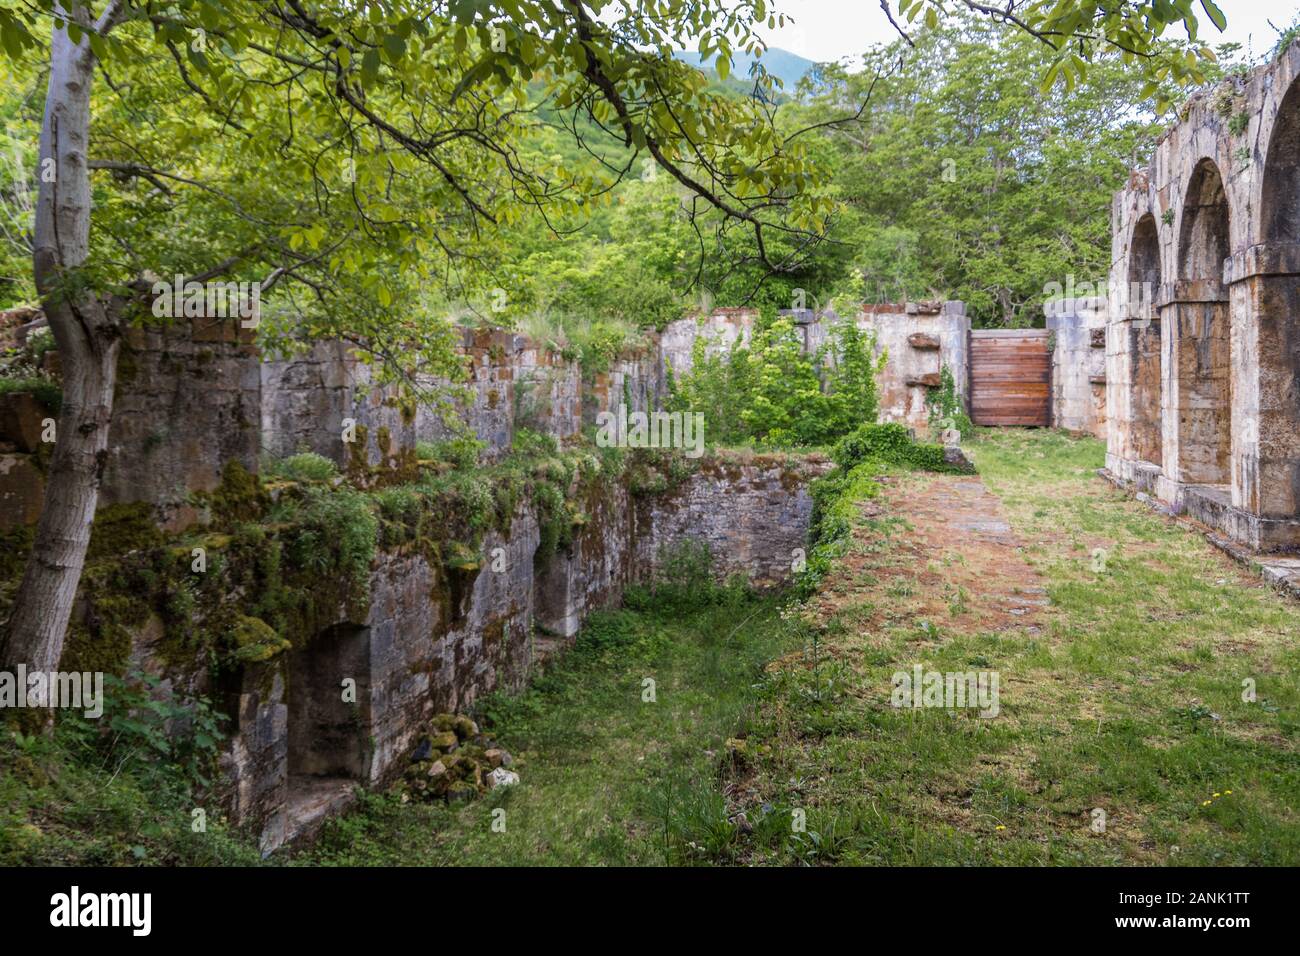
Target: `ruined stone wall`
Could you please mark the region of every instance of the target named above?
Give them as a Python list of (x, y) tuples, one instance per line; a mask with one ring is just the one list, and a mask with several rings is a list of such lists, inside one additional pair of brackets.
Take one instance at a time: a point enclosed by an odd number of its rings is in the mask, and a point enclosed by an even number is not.
[(1106, 303), (1104, 299), (1070, 299), (1046, 302), (1047, 326), (1052, 336), (1052, 426), (1070, 431), (1091, 434), (1104, 439), (1107, 433), (1106, 414)]
[[(527, 427), (562, 439), (578, 432), (581, 421), (581, 376), (578, 365), (520, 335), (501, 330), (462, 329), (460, 350), (466, 364), (466, 381), (454, 384), (434, 379), (421, 383), (427, 394), (443, 396), (441, 402), (398, 403), (395, 390), (376, 387), (372, 370), (340, 342), (315, 343), (307, 353), (287, 358), (270, 358), (262, 363), (262, 447), (272, 456), (281, 457), (303, 451), (317, 452), (345, 467), (356, 454), (371, 466), (382, 463), (420, 441), (439, 442), (457, 436), (450, 422), (462, 421), (485, 446), (485, 459), (492, 460), (509, 450), (516, 428)], [(359, 450), (343, 440), (345, 420), (359, 425)]]
[(708, 544), (715, 571), (720, 577), (739, 575), (762, 587), (788, 583), (796, 558), (802, 556), (811, 514), (811, 498), (807, 489), (808, 480), (829, 468), (829, 462), (821, 459), (792, 460), (777, 456), (756, 456), (752, 458), (723, 458), (713, 461), (676, 491), (640, 502), (634, 541), (637, 568), (656, 569), (660, 558), (675, 542), (690, 539)]
[[(1268, 551), (1300, 547), (1300, 332), (1295, 315), (1300, 292), (1300, 94), (1300, 47), (1295, 45), (1244, 77), (1233, 77), (1188, 102), (1181, 121), (1164, 134), (1149, 168), (1136, 172), (1115, 199), (1107, 358), (1109, 434), (1106, 469), (1118, 479), (1149, 488), (1176, 511), (1198, 508), (1219, 529), (1247, 546)], [(1144, 302), (1144, 282), (1151, 292)]]
[(950, 301), (941, 303), (909, 303), (905, 305), (863, 306), (858, 326), (875, 331), (877, 355), (887, 354), (887, 361), (878, 378), (881, 421), (906, 425), (922, 435), (928, 435), (929, 412), (926, 403), (930, 390), (939, 387), (943, 368), (951, 370), (958, 395), (968, 401), (970, 322), (963, 303)]
[(295, 739), (295, 711), (302, 708), (302, 695), (331, 694), (346, 676), (356, 680), (363, 704), (355, 710), (357, 740), (365, 740), (366, 754), (355, 775), (356, 783), (380, 783), (400, 770), (405, 756), (433, 713), (464, 710), (486, 692), (520, 688), (556, 653), (570, 644), (587, 613), (616, 602), (628, 584), (649, 579), (666, 549), (690, 539), (708, 544), (720, 579), (737, 574), (762, 587), (789, 582), (797, 549), (804, 549), (812, 508), (808, 480), (830, 467), (823, 459), (732, 455), (707, 460), (678, 486), (658, 494), (635, 494), (625, 480), (592, 487), (582, 503), (586, 519), (569, 548), (541, 557), (539, 526), (529, 504), (521, 503), (507, 533), (491, 531), (482, 543), (483, 567), (450, 573), (416, 552), (381, 552), (372, 567), (368, 613), (353, 621), (341, 609), (338, 623), (355, 645), (348, 659), (318, 661), (311, 686), (294, 677), (296, 654), (329, 655), (318, 643), (245, 668), (237, 708), (238, 722), (225, 763), (232, 784), (235, 821), (261, 829), (263, 848), (272, 849), (298, 833), (293, 804), (303, 793), (291, 772), (291, 756), (309, 743)]
[(128, 328), (121, 353), (107, 461), (100, 493), (101, 507), (142, 501), (154, 504), (164, 527), (184, 527), (197, 518), (188, 500), (191, 491), (211, 491), (220, 484), (222, 467), (232, 459), (255, 471), (258, 458), (261, 391), (256, 347), (252, 343), (252, 330), (240, 328), (237, 319), (181, 319), (166, 327)]

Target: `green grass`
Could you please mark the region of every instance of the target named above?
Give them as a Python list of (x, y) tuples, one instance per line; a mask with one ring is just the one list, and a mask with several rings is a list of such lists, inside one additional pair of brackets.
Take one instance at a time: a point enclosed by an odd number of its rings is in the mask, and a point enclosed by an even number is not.
[[(1104, 456), (1100, 443), (1049, 432), (984, 431), (971, 449), (988, 487), (1002, 498), (1031, 566), (1045, 577), (1052, 606), (1040, 632), (964, 633), (955, 621), (934, 620), (926, 634), (915, 620), (867, 633), (859, 624), (861, 607), (894, 599), (887, 590), (844, 591), (822, 638), (842, 688), (829, 703), (785, 692), (754, 721), (754, 736), (771, 750), (750, 781), (757, 800), (785, 800), (825, 808), (845, 833), (834, 857), (841, 862), (898, 864), (1178, 864), (1293, 865), (1300, 860), (1300, 698), (1296, 678), (1300, 657), (1300, 608), (1230, 562), (1201, 539), (1110, 488), (1094, 475)], [(1002, 678), (1002, 715), (990, 721), (938, 710), (895, 710), (888, 702), (889, 675), (919, 659), (913, 642), (935, 636), (923, 652), (928, 665), (943, 670), (996, 669)], [(896, 540), (905, 530), (880, 521), (860, 525), (858, 554), (889, 553), (879, 542)], [(1094, 807), (1107, 812), (1107, 831), (1095, 834), (1090, 825)], [(1257, 702), (1240, 699), (1246, 677), (1257, 681)], [(1105, 550), (1104, 571), (1094, 572), (1093, 552)]]
[[(403, 804), (388, 794), (368, 796), (359, 811), (330, 823), (316, 846), (293, 861), (300, 864), (479, 865), (663, 865), (728, 859), (740, 850), (743, 833), (728, 817), (729, 807), (720, 790), (720, 770), (729, 759), (726, 741), (741, 729), (756, 706), (765, 662), (797, 642), (790, 624), (780, 619), (778, 599), (747, 597), (734, 591), (715, 596), (720, 603), (691, 607), (661, 599), (642, 602), (642, 608), (601, 613), (588, 620), (575, 647), (519, 696), (495, 695), (475, 709), (502, 745), (516, 756), (522, 783), (465, 806)], [(648, 679), (654, 681), (654, 702), (644, 701)]]

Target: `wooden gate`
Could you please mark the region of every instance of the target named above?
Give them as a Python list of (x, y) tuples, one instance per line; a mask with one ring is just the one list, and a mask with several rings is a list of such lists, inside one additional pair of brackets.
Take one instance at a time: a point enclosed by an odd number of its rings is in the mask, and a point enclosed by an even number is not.
[(978, 426), (1051, 426), (1050, 395), (1051, 365), (1048, 330), (972, 330), (970, 345), (970, 392), (972, 419)]

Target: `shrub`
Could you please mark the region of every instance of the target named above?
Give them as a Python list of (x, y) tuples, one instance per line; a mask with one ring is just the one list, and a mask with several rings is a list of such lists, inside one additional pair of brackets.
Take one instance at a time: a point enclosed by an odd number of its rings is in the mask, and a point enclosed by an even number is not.
[(0, 394), (23, 392), (31, 392), (47, 411), (57, 415), (61, 407), (62, 393), (59, 384), (52, 379), (41, 375), (27, 375), (23, 376), (0, 377)]
[(339, 472), (335, 463), (324, 456), (311, 452), (303, 452), (279, 460), (271, 459), (263, 462), (260, 469), (262, 477), (266, 480), (282, 480), (304, 482), (321, 482), (328, 481), (338, 476)]
[(941, 471), (948, 470), (941, 445), (915, 443), (906, 428), (896, 423), (863, 425), (835, 445), (831, 452), (832, 460), (846, 471), (868, 460), (918, 469)]
[(751, 343), (728, 350), (717, 349), (703, 336), (697, 336), (693, 346), (691, 371), (679, 376), (668, 375), (670, 410), (704, 412), (710, 442), (733, 445), (752, 441), (775, 447), (827, 445), (863, 423), (875, 422), (878, 410), (876, 376), (885, 357), (876, 358), (874, 334), (860, 330), (852, 319), (837, 319), (831, 326), (827, 345), (811, 356), (804, 351), (803, 340), (790, 317), (767, 314), (756, 324)]
[(951, 426), (959, 431), (963, 440), (973, 435), (974, 427), (956, 390), (955, 381), (950, 368), (945, 365), (941, 373), (941, 383), (939, 388), (932, 391), (926, 402), (929, 414), (929, 424), (932, 437), (937, 437), (944, 427), (949, 427), (946, 423), (951, 422)]

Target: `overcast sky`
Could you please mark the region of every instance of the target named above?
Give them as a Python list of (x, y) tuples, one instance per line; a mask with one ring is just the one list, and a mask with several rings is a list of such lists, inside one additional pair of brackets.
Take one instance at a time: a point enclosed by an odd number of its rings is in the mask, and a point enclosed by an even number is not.
[[(773, 0), (774, 8), (796, 21), (781, 30), (758, 30), (768, 44), (820, 62), (848, 57), (856, 59), (870, 44), (889, 41), (896, 35), (876, 0)], [(1269, 24), (1270, 20), (1280, 28), (1288, 27), (1300, 12), (1300, 0), (1217, 0), (1229, 20), (1227, 30), (1222, 35), (1202, 16), (1202, 38), (1213, 44), (1224, 42), (1252, 43), (1255, 56), (1272, 48), (1278, 34)], [(896, 0), (890, 0), (890, 8), (897, 9)]]

